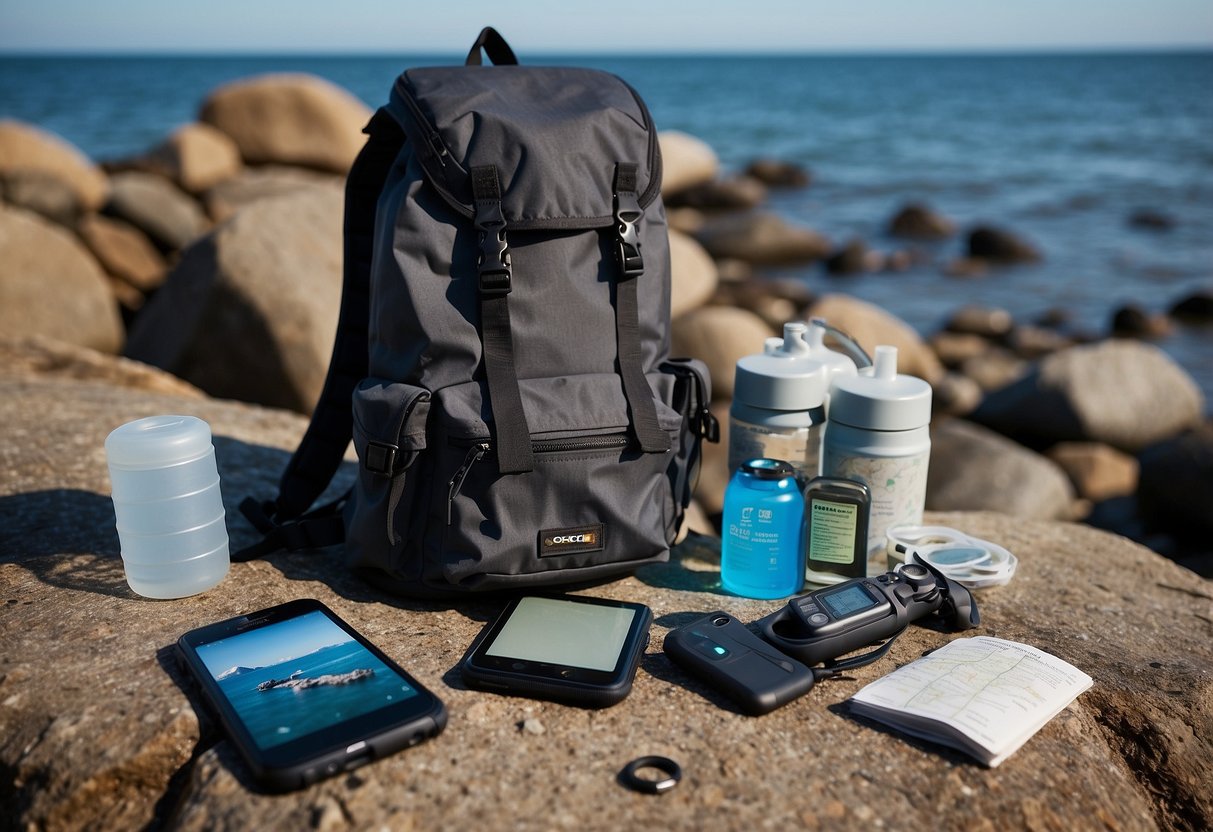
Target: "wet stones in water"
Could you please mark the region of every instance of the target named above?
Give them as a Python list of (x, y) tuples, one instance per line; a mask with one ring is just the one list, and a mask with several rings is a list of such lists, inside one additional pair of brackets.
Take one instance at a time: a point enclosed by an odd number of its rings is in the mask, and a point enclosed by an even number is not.
[(891, 219), (888, 231), (893, 236), (919, 240), (937, 240), (949, 238), (955, 233), (955, 224), (948, 218), (921, 203), (909, 203), (900, 209)]
[(1008, 264), (1038, 262), (1041, 258), (1039, 251), (1029, 243), (1009, 231), (989, 226), (979, 226), (971, 231), (968, 238), (968, 255), (973, 258), (977, 258), (1000, 264)]
[(990, 338), (1001, 338), (1011, 333), (1014, 323), (1011, 313), (1002, 308), (967, 305), (955, 311), (948, 320), (945, 328), (950, 332), (972, 334)]
[(744, 173), (770, 187), (783, 188), (800, 188), (808, 186), (811, 181), (811, 176), (808, 170), (794, 163), (771, 159), (756, 159), (747, 166)]
[(1149, 339), (1162, 337), (1170, 333), (1172, 327), (1168, 318), (1164, 315), (1150, 313), (1137, 304), (1128, 304), (1117, 309), (1112, 318), (1111, 329), (1113, 335), (1119, 337), (1145, 338)]
[(1142, 209), (1134, 212), (1128, 217), (1128, 222), (1131, 227), (1153, 231), (1168, 231), (1175, 227), (1178, 223), (1175, 217), (1162, 211), (1151, 209)]
[(1213, 290), (1200, 290), (1184, 298), (1172, 306), (1169, 311), (1171, 316), (1185, 323), (1206, 324), (1213, 324)]
[(825, 260), (825, 266), (828, 273), (834, 275), (849, 275), (861, 273), (867, 271), (869, 259), (869, 252), (865, 243), (858, 239), (853, 239)]

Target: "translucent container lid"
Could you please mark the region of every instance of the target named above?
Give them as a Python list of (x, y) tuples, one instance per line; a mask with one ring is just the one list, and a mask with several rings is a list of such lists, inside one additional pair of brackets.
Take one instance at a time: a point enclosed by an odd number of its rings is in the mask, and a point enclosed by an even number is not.
[(156, 468), (193, 460), (210, 452), (212, 447), (211, 432), (208, 423), (195, 417), (178, 415), (164, 415), (144, 418), (125, 424), (111, 432), (104, 443), (107, 461), (111, 466), (134, 469)]
[(734, 400), (749, 406), (773, 410), (796, 411), (822, 407), (828, 386), (827, 369), (823, 363), (812, 356), (806, 337), (807, 327), (803, 322), (785, 323), (783, 339), (769, 338), (763, 353), (742, 357), (735, 366)]
[(874, 367), (852, 377), (843, 376), (835, 378), (831, 390), (830, 421), (857, 428), (886, 431), (914, 430), (930, 423), (932, 390), (927, 382), (917, 377), (897, 374), (897, 348), (892, 346), (876, 346)]

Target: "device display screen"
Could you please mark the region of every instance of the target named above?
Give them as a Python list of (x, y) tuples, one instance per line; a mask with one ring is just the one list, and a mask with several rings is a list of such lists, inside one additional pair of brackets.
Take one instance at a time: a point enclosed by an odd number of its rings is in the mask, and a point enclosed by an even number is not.
[(197, 654), (260, 748), (271, 748), (419, 695), (408, 682), (320, 611), (314, 611), (194, 647)]
[(602, 671), (614, 671), (637, 613), (635, 609), (607, 606), (540, 597), (526, 597), (520, 601), (513, 613), (484, 652), (487, 656)]
[(876, 606), (879, 602), (859, 584), (853, 584), (838, 591), (824, 593), (820, 596), (820, 600), (829, 610), (835, 619), (841, 619), (863, 610)]

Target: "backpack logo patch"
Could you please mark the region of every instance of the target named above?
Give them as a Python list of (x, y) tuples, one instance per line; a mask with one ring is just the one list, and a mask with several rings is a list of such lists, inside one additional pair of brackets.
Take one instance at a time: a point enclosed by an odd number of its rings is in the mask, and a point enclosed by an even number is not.
[(539, 534), (539, 557), (547, 557), (604, 550), (605, 524), (592, 524), (594, 525), (555, 529), (541, 530)]

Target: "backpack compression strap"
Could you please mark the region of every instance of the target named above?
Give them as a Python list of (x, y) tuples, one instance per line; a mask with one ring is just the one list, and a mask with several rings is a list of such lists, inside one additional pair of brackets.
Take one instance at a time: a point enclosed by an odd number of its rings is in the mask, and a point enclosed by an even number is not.
[(345, 190), (343, 288), (335, 343), (323, 389), (306, 432), (280, 480), (278, 498), (264, 503), (248, 497), (241, 505), (241, 512), (266, 536), (263, 541), (233, 555), (232, 560), (246, 560), (280, 549), (314, 548), (342, 542), (344, 535), (341, 513), (343, 499), (304, 514), (328, 485), (339, 467), (352, 436), (352, 392), (368, 372), (369, 287), (376, 208), (380, 191), (405, 139), (403, 131), (385, 109), (379, 109), (364, 129), (369, 138), (350, 169)]

